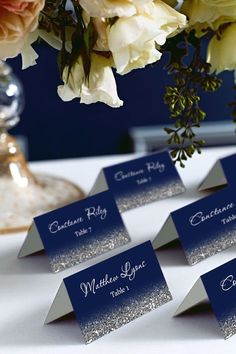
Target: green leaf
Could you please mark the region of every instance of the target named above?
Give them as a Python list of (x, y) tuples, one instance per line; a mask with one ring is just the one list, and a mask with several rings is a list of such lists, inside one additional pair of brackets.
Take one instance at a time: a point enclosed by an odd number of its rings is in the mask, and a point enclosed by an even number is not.
[[(170, 52), (169, 60), (166, 68), (173, 78), (174, 85), (167, 85), (164, 97), (164, 103), (168, 105), (170, 112), (170, 118), (174, 120), (175, 130), (164, 129), (169, 135), (169, 143), (177, 145), (172, 156), (174, 162), (178, 162), (182, 168), (185, 164), (182, 162), (192, 157), (195, 152), (200, 153), (204, 141), (196, 139), (197, 130), (200, 126), (200, 123), (206, 118), (206, 114), (200, 106), (200, 96), (199, 92), (214, 92), (221, 86), (221, 80), (211, 73), (211, 68), (210, 64), (206, 62), (205, 55), (202, 51), (202, 38), (196, 37), (194, 31), (189, 32), (184, 31), (179, 35), (168, 40), (164, 48)], [(234, 116), (236, 121), (236, 98), (233, 104)], [(207, 32), (202, 34), (205, 38)]]

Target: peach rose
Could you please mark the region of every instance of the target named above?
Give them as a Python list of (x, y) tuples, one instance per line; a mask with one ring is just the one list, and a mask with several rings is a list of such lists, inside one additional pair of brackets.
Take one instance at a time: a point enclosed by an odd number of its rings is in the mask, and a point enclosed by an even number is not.
[(28, 38), (28, 35), (36, 29), (38, 25), (38, 17), (40, 12), (43, 8), (45, 4), (45, 0), (0, 0), (0, 59), (4, 59), (17, 56), (22, 50)]

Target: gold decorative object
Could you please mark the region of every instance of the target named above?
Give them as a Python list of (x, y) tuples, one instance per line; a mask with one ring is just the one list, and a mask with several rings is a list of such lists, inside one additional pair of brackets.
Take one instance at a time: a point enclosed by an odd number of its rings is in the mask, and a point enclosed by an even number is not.
[(22, 231), (27, 229), (32, 222), (33, 217), (80, 199), (84, 198), (84, 193), (79, 187), (64, 179), (48, 175), (34, 175), (29, 169), (22, 152), (19, 147), (15, 138), (8, 134), (8, 130), (16, 125), (19, 121), (19, 116), (23, 109), (24, 103), (24, 96), (22, 87), (19, 81), (12, 72), (11, 68), (4, 62), (0, 60), (0, 234)]

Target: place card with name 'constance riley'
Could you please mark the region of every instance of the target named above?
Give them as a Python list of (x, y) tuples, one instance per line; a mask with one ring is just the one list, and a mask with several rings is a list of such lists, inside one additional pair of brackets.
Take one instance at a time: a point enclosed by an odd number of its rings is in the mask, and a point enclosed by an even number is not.
[(108, 189), (112, 191), (120, 212), (123, 212), (146, 204), (152, 202), (167, 198), (184, 192), (185, 188), (175, 167), (169, 155), (168, 151), (162, 151), (131, 160), (108, 167), (103, 168), (99, 174), (90, 193), (92, 195)]
[(231, 246), (236, 244), (236, 189), (228, 187), (212, 195), (208, 196), (175, 211), (171, 212), (164, 225), (153, 241), (154, 250), (159, 248), (178, 238), (184, 250), (189, 265), (193, 265)]
[(44, 249), (49, 259), (50, 265), (53, 272), (57, 272), (85, 261), (129, 242), (130, 238), (123, 222), (112, 194), (107, 191), (52, 211), (35, 218), (21, 249), (19, 253), (19, 257), (23, 257), (34, 253)]
[(233, 155), (227, 156), (216, 161), (214, 165), (208, 173), (201, 184), (200, 183), (199, 189), (200, 191), (205, 190), (222, 187), (228, 184), (228, 185), (232, 185), (236, 184), (236, 171), (235, 167), (236, 161), (236, 154), (231, 154)]
[(195, 284), (176, 311), (175, 316), (177, 316), (194, 307), (202, 303), (209, 302), (218, 322), (225, 339), (229, 338), (236, 333), (236, 257), (234, 259), (206, 273), (199, 278)]
[(64, 279), (58, 291), (47, 316), (45, 323), (49, 323), (71, 312), (74, 312), (79, 323), (84, 339), (87, 344), (101, 337), (143, 315), (170, 301), (172, 297), (150, 241), (147, 241), (108, 259), (70, 276)]

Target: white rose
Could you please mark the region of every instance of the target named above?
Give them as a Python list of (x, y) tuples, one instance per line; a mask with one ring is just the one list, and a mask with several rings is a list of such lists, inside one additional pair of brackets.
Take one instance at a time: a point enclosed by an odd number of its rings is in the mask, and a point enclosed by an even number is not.
[(84, 71), (81, 58), (79, 58), (72, 68), (70, 73), (68, 77), (68, 67), (65, 68), (63, 72), (63, 77), (64, 85), (58, 86), (58, 93), (62, 100), (69, 101), (75, 98), (80, 98), (82, 103), (89, 104), (98, 102), (102, 102), (112, 107), (119, 107), (123, 105), (123, 101), (120, 100), (118, 96), (117, 91), (115, 79), (112, 70), (110, 66), (110, 60), (96, 54), (92, 54), (91, 60), (92, 58), (90, 74), (88, 80), (85, 79)]
[(136, 68), (142, 68), (149, 64), (153, 63), (160, 59), (161, 53), (156, 48), (156, 43), (162, 46), (165, 42), (167, 37), (174, 34), (179, 29), (184, 27), (186, 23), (186, 17), (179, 13), (169, 6), (161, 1), (155, 1), (157, 2), (139, 8), (139, 13), (128, 18), (119, 18), (112, 26), (107, 28), (108, 36), (108, 47), (112, 53), (116, 69), (119, 74), (125, 74)]
[(236, 28), (236, 23), (233, 23), (227, 27), (222, 34), (219, 40), (215, 35), (211, 40), (208, 47), (207, 60), (212, 66), (212, 71), (219, 73), (225, 70), (236, 70), (236, 52), (235, 48)]
[(161, 53), (155, 49), (155, 42), (154, 38), (156, 37), (157, 33), (155, 24), (149, 19), (141, 15), (136, 15), (128, 19), (124, 18), (119, 19), (110, 29), (108, 33), (108, 44), (109, 48), (112, 53), (116, 69), (119, 74), (125, 74), (136, 68), (142, 68), (160, 59)]
[(117, 17), (127, 17), (131, 16), (135, 14), (137, 9), (136, 7), (142, 5), (152, 2), (154, 0), (98, 0), (79, 0), (80, 4), (87, 13), (92, 17), (103, 17), (107, 18), (119, 16)]
[(159, 32), (156, 38), (156, 42), (160, 45), (162, 45), (165, 43), (166, 39), (173, 36), (182, 30), (187, 26), (187, 21), (186, 16), (180, 13), (171, 7), (164, 3), (162, 2), (164, 1), (155, 0), (154, 7), (152, 11), (150, 13), (151, 16), (151, 13), (154, 19), (157, 23), (159, 28)]
[(189, 24), (190, 28), (193, 27), (197, 30), (197, 34), (200, 35), (204, 33), (203, 30), (209, 27), (216, 31), (219, 27), (219, 26), (225, 23), (235, 21), (236, 17), (236, 0), (209, 0), (185, 0), (181, 8), (181, 12), (187, 15), (189, 19)]

